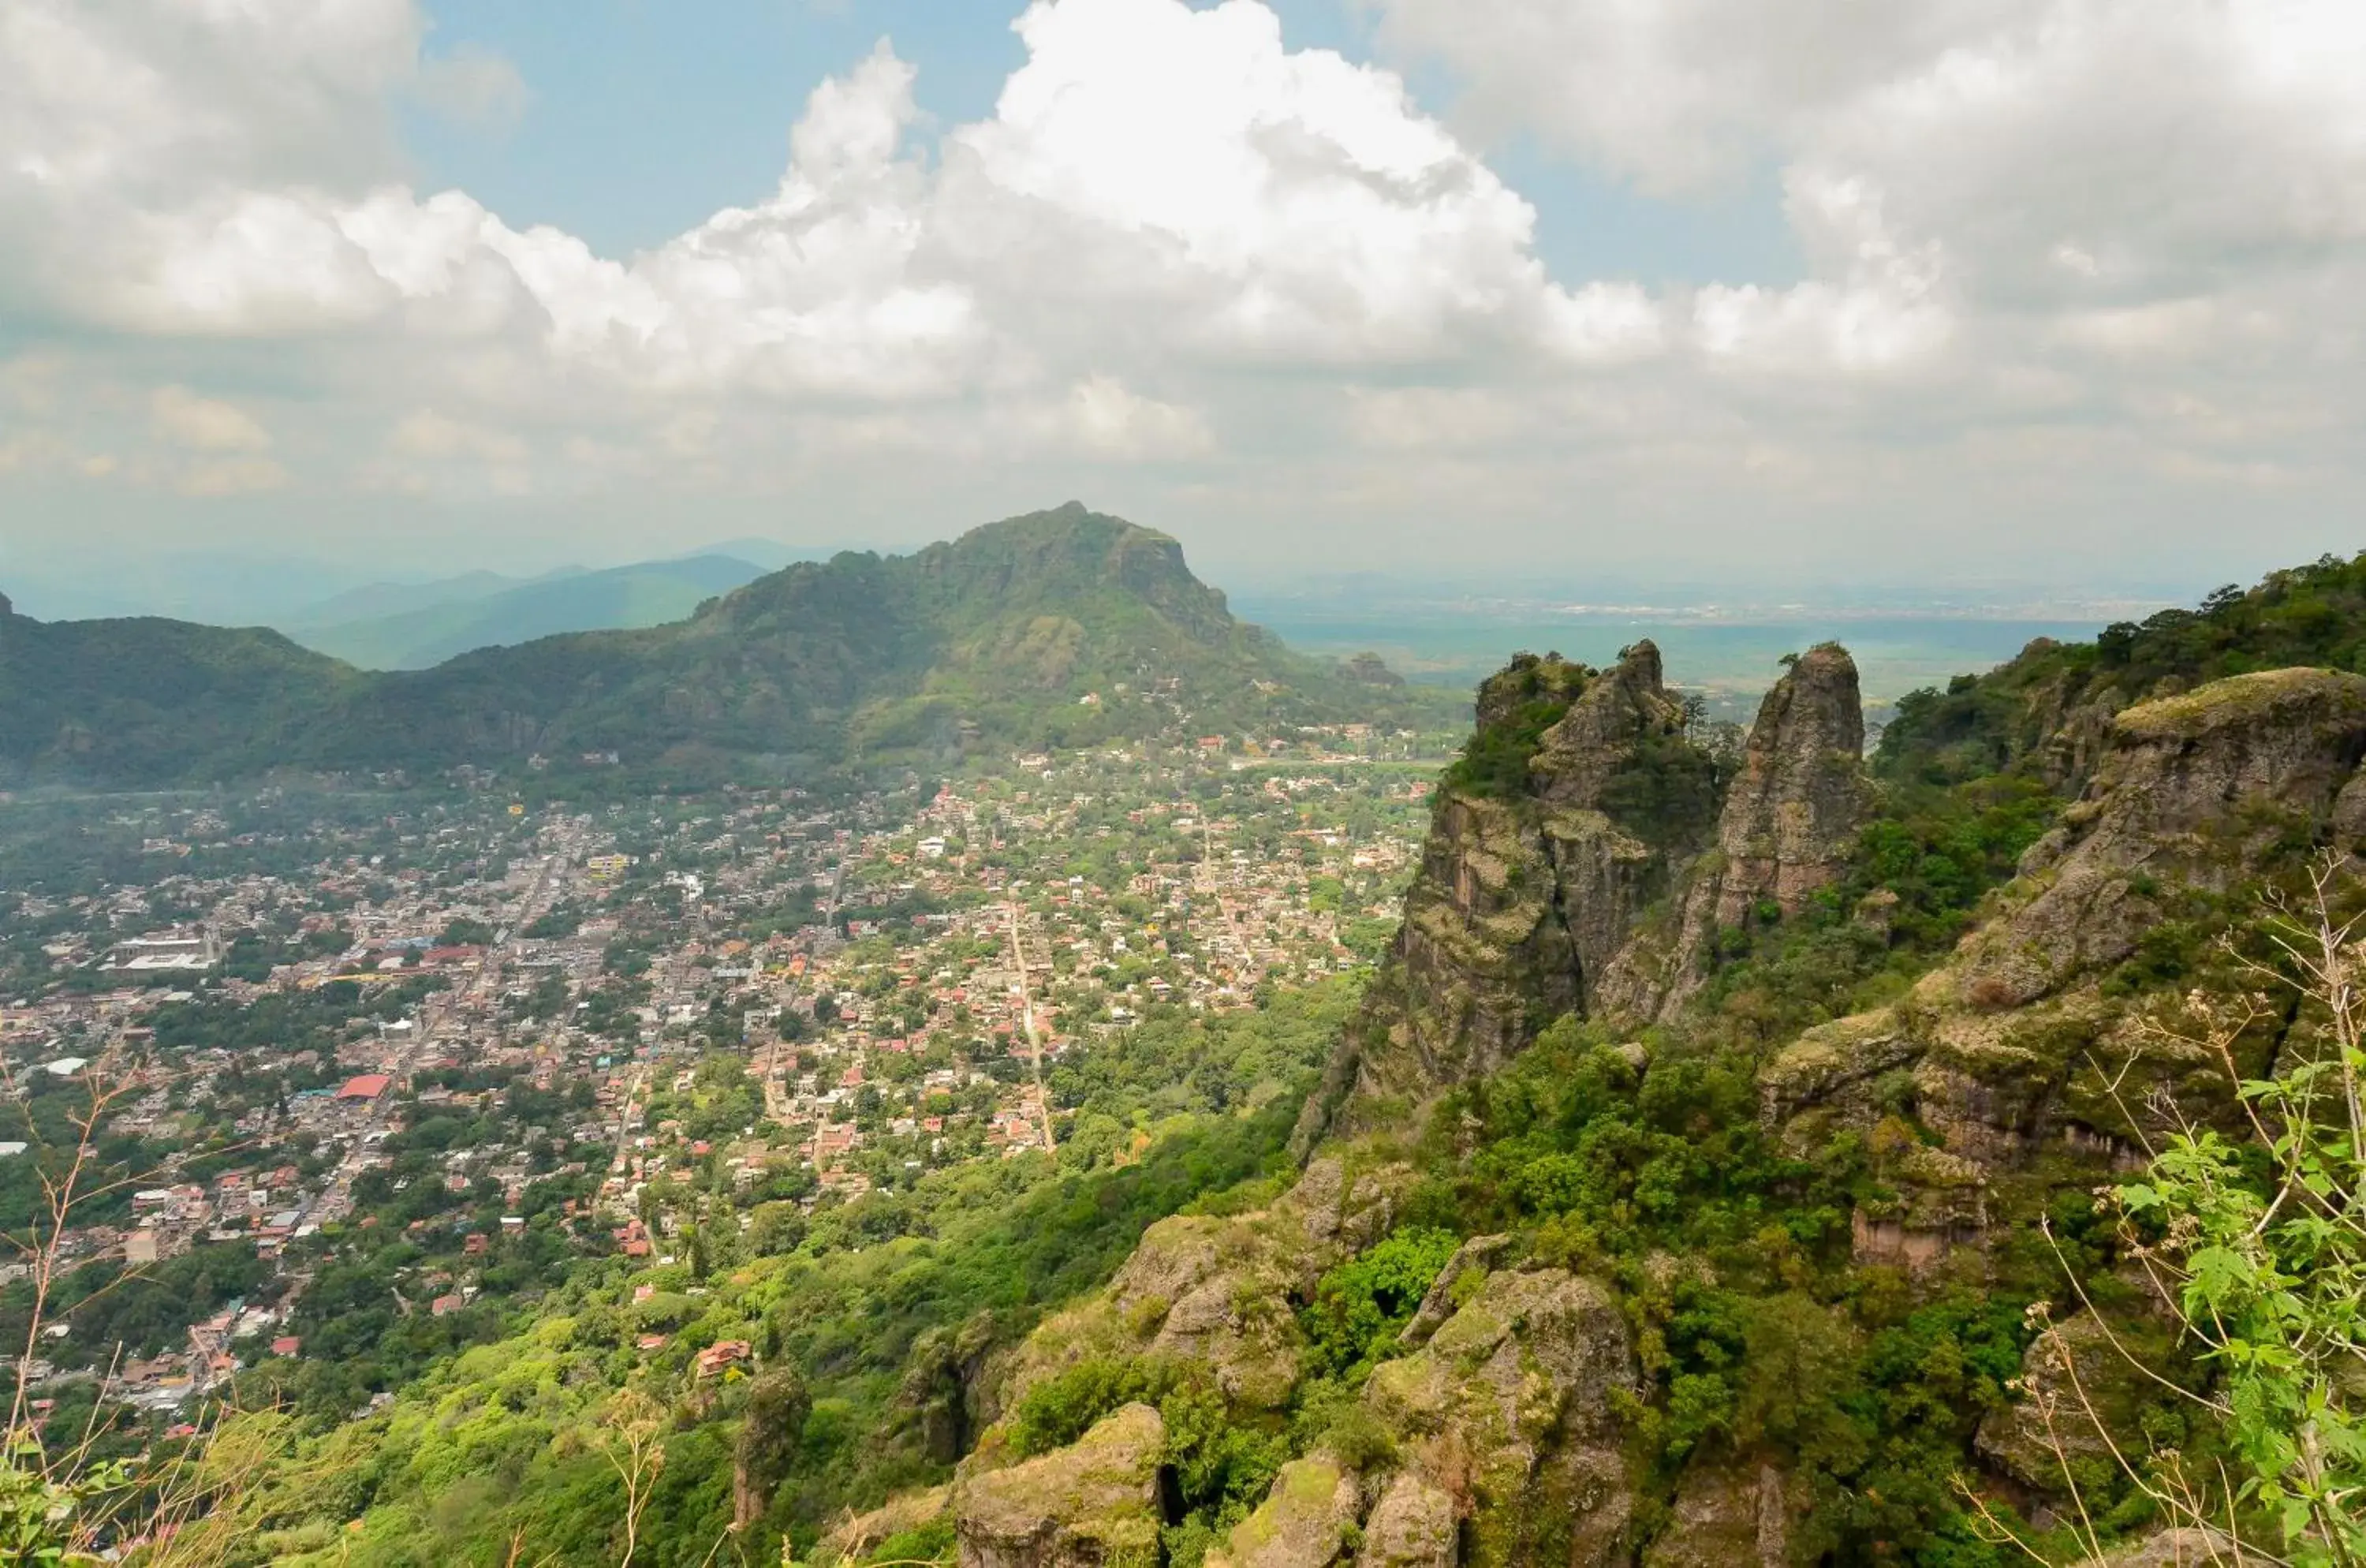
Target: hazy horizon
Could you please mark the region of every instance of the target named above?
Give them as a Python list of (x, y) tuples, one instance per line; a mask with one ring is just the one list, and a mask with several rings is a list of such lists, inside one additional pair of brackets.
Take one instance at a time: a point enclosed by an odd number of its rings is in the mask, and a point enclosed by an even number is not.
[[(1714, 574), (1695, 561), (1671, 561), (1665, 570), (1615, 570), (1562, 575), (1476, 566), (1451, 558), (1390, 570), (1295, 570), (1236, 559), (1230, 572), (1208, 567), (1185, 536), (1186, 561), (1201, 580), (1226, 592), (1243, 619), (1307, 626), (1372, 620), (1403, 611), (1453, 616), (1502, 613), (1631, 620), (1662, 618), (1761, 622), (1797, 610), (1850, 618), (1912, 614), (1944, 618), (2106, 622), (2192, 603), (2219, 582), (2211, 574), (2131, 568), (2124, 577), (2078, 581), (2036, 575), (1844, 576), (1803, 572), (1786, 578), (1762, 570)], [(0, 555), (0, 586), (18, 613), (44, 620), (160, 615), (222, 625), (303, 623), (361, 589), (429, 586), (482, 574), (522, 584), (702, 556), (731, 557), (769, 571), (797, 559), (822, 559), (843, 549), (903, 555), (930, 543), (854, 538), (808, 545), (740, 535), (644, 556), (455, 557), (409, 564), (346, 555), (250, 554), (229, 550), (160, 549), (129, 560), (110, 556), (43, 566)], [(2237, 579), (2246, 584), (2290, 560), (2276, 559)]]

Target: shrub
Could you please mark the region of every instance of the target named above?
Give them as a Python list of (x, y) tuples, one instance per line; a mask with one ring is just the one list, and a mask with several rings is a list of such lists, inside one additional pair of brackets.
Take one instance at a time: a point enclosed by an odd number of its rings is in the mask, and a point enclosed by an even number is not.
[(1301, 1319), (1319, 1371), (1345, 1376), (1381, 1359), (1394, 1348), (1396, 1334), (1411, 1315), (1460, 1244), (1453, 1233), (1441, 1229), (1409, 1229), (1391, 1235), (1361, 1255), (1333, 1269), (1322, 1278)]

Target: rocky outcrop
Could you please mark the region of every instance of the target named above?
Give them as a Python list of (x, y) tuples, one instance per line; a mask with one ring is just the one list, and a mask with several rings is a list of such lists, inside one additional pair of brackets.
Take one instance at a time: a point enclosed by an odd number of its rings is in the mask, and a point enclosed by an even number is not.
[(932, 1328), (918, 1336), (907, 1359), (905, 1375), (896, 1398), (897, 1414), (917, 1433), (924, 1453), (935, 1464), (952, 1464), (968, 1450), (979, 1428), (993, 1416), (985, 1390), (995, 1348), (995, 1325), (991, 1313), (979, 1313), (957, 1328)]
[(1456, 1500), (1451, 1495), (1411, 1470), (1398, 1472), (1389, 1483), (1363, 1526), (1363, 1545), (1355, 1561), (1357, 1568), (1456, 1568), (1459, 1547), (1459, 1525)]
[(1864, 726), (1858, 673), (1850, 654), (1837, 645), (1825, 643), (1802, 655), (1765, 696), (1748, 739), (1742, 768), (1729, 790), (1718, 827), (1718, 869), (1695, 890), (1718, 926), (1737, 926), (1760, 901), (1771, 901), (1787, 914), (1797, 912), (1806, 897), (1840, 875), (1868, 806), (1870, 787), (1863, 768)]
[[(1326, 1156), (1311, 1164), (1297, 1185), (1269, 1209), (1238, 1216), (1176, 1215), (1153, 1224), (1106, 1290), (1042, 1325), (1020, 1348), (998, 1391), (1000, 1406), (1008, 1408), (1032, 1385), (1087, 1358), (1143, 1358), (1203, 1365), (1235, 1408), (1279, 1409), (1297, 1384), (1305, 1343), (1290, 1301), (1304, 1298), (1324, 1271), (1380, 1238), (1393, 1222), (1397, 1197), (1413, 1182), (1413, 1172), (1399, 1164), (1356, 1169), (1345, 1157)], [(999, 1449), (996, 1433), (986, 1433), (975, 1461), (992, 1462)]]
[(1499, 1258), (1510, 1247), (1514, 1238), (1504, 1234), (1467, 1238), (1440, 1272), (1397, 1338), (1400, 1345), (1415, 1349), (1425, 1344), (1437, 1328), (1449, 1318)]
[(2138, 1428), (2143, 1406), (2164, 1395), (2163, 1375), (2169, 1366), (2156, 1329), (2133, 1321), (2110, 1329), (2092, 1311), (2079, 1310), (2038, 1336), (2026, 1350), (2011, 1404), (1991, 1412), (1979, 1425), (1975, 1446), (1981, 1459), (2034, 1493), (2067, 1504), (2074, 1487), (2090, 1491), (2110, 1484), (2117, 1471), (2111, 1434), (2126, 1434)]
[(1476, 1567), (1551, 1562), (1583, 1565), (1623, 1561), (1634, 1498), (1619, 1446), (1617, 1403), (1641, 1387), (1628, 1327), (1611, 1291), (1594, 1280), (1556, 1269), (1493, 1274), (1418, 1352), (1380, 1365), (1367, 1386), (1364, 1404), (1392, 1437), (1403, 1467), (1374, 1510), (1376, 1528), (1367, 1531), (1368, 1554), (1384, 1535), (1391, 1556), (1366, 1560), (1417, 1562), (1445, 1532), (1436, 1498), (1450, 1500), (1461, 1555), (1445, 1560)]
[(1158, 1465), (1166, 1431), (1156, 1410), (1140, 1404), (1126, 1405), (1101, 1420), (1076, 1445), (1007, 1468), (963, 1476), (955, 1485), (952, 1505), (961, 1568), (1156, 1568), (1160, 1519)]
[(822, 1535), (819, 1562), (858, 1562), (876, 1545), (893, 1535), (930, 1526), (949, 1517), (953, 1491), (948, 1484), (897, 1495), (874, 1510), (847, 1517)]
[(2022, 861), (2023, 896), (1977, 932), (1957, 969), (1967, 995), (1988, 1009), (2021, 1006), (2056, 991), (2073, 976), (2119, 963), (2166, 913), (2158, 895), (2163, 885), (2222, 891), (2269, 861), (2307, 845), (2332, 819), (2338, 798), (2366, 754), (2366, 678), (2327, 671), (2287, 670), (2228, 678), (2187, 694), (2127, 708), (2114, 719), (2109, 750), (2081, 798)]
[(1643, 1568), (1786, 1568), (1790, 1522), (1797, 1510), (1782, 1474), (1774, 1465), (1762, 1463), (1754, 1467), (1701, 1467), (1688, 1470), (1672, 1503), (1668, 1523), (1641, 1553)]
[[(1985, 1233), (2000, 1190), (2047, 1159), (2104, 1172), (2124, 1168), (2142, 1138), (2167, 1130), (2169, 1102), (2194, 1115), (2225, 1104), (2225, 1067), (2215, 1055), (2151, 1026), (2151, 1013), (2104, 984), (2148, 936), (2201, 901), (2238, 893), (2325, 841), (2355, 848), (2345, 815), (2366, 793), (2356, 782), (2366, 750), (2366, 678), (2323, 671), (2293, 670), (2236, 677), (2121, 711), (2092, 779), (1948, 963), (1922, 977), (1902, 1003), (1808, 1030), (1760, 1070), (1764, 1118), (1796, 1151), (1818, 1147), (1843, 1125), (1869, 1134), (1883, 1179), (1900, 1195), (1892, 1206), (1857, 1215), (1859, 1257), (1911, 1268), (1977, 1267), (1978, 1252), (1957, 1245)], [(1933, 1150), (1896, 1117), (1905, 1112), (1942, 1145)], [(2261, 1063), (2271, 1035), (2236, 1040)]]
[(1727, 792), (1713, 850), (1690, 868), (1673, 932), (1643, 934), (1612, 963), (1598, 998), (1606, 1011), (1640, 1021), (1672, 1017), (1701, 985), (1717, 932), (1797, 913), (1808, 897), (1841, 878), (1874, 795), (1863, 763), (1864, 722), (1857, 671), (1850, 655), (1837, 644), (1823, 644), (1798, 658), (1765, 696), (1748, 738), (1741, 768)]
[(1305, 1154), (1351, 1103), (1364, 1107), (1370, 1123), (1502, 1067), (1557, 1016), (1591, 1010), (1599, 980), (1646, 907), (1671, 886), (1672, 870), (1701, 847), (1716, 817), (1718, 781), (1713, 761), (1685, 741), (1683, 706), (1665, 692), (1659, 652), (1648, 640), (1628, 649), (1616, 668), (1601, 672), (1558, 659), (1524, 656), (1481, 688), (1478, 728), (1464, 762), (1441, 792), (1397, 939), (1301, 1122), (1296, 1147)]
[(1338, 1562), (1358, 1529), (1361, 1494), (1355, 1472), (1332, 1456), (1319, 1453), (1283, 1465), (1265, 1502), (1230, 1532), (1224, 1544), (1206, 1556), (1203, 1568), (1323, 1568)]
[[(1488, 1273), (1418, 1349), (1378, 1367), (1364, 1390), (1363, 1410), (1386, 1442), (1363, 1470), (1323, 1448), (1285, 1466), (1264, 1501), (1207, 1560), (1218, 1568), (1316, 1568), (1350, 1560), (1371, 1568), (1502, 1568), (1549, 1561), (1587, 1567), (1628, 1561), (1635, 1496), (1621, 1447), (1617, 1411), (1644, 1386), (1627, 1320), (1608, 1286), (1562, 1269)], [(1086, 1554), (1133, 1542), (1155, 1509), (1156, 1414), (1137, 1404), (1107, 1418), (1075, 1447), (995, 1470), (992, 1433), (955, 1485), (952, 1506), (965, 1566), (993, 1568), (1122, 1561)], [(1156, 1269), (1139, 1256), (1111, 1296), (1122, 1301)], [(1048, 1324), (1035, 1337), (1073, 1343), (1085, 1319)], [(1171, 1255), (1176, 1248), (1153, 1232), (1143, 1252)], [(1283, 1284), (1268, 1281), (1261, 1290), (1288, 1314)], [(1227, 1287), (1239, 1299), (1260, 1290), (1235, 1277)]]

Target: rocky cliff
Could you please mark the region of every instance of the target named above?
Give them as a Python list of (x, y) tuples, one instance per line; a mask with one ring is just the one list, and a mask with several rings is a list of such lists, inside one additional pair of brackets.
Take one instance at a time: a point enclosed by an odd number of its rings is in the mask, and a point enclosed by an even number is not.
[(1707, 840), (1721, 784), (1714, 761), (1686, 739), (1682, 705), (1666, 693), (1659, 650), (1648, 640), (1635, 645), (1608, 671), (1526, 654), (1480, 689), (1474, 738), (1438, 794), (1420, 873), (1406, 897), (1403, 923), (1384, 964), (1299, 1129), (1301, 1152), (1330, 1129), (1379, 1119), (1500, 1068), (1556, 1017), (1594, 1008), (1604, 976), (1644, 910), (1665, 893), (1676, 869)]
[[(1929, 1542), (1961, 1496), (1884, 1454), (1918, 1454), (2043, 1523), (2066, 1503), (2055, 1443), (2108, 1486), (2098, 1434), (2049, 1425), (2062, 1345), (2139, 1349), (2146, 1370), (2090, 1376), (2089, 1395), (2135, 1428), (2180, 1367), (2137, 1274), (2079, 1219), (2091, 1192), (2169, 1121), (2224, 1113), (2225, 1063), (2178, 1042), (2177, 1026), (2234, 960), (2208, 941), (2240, 904), (2302, 876), (2311, 852), (2366, 851), (2366, 678), (2308, 669), (2238, 676), (2116, 711), (2090, 739), (2086, 784), (1963, 938), (1887, 1005), (1815, 1024), (1769, 1048), (1736, 1049), (1700, 1011), (1696, 980), (1718, 930), (1754, 920), (1780, 931), (1852, 867), (1855, 835), (1886, 807), (1864, 771), (1854, 667), (1838, 648), (1812, 649), (1771, 692), (1730, 782), (1690, 745), (1649, 644), (1607, 671), (1527, 658), (1487, 684), (1472, 745), (1442, 790), (1404, 927), (1301, 1134), (1316, 1155), (1293, 1190), (1261, 1212), (1159, 1224), (1107, 1290), (1037, 1330), (1007, 1369), (1004, 1410), (1083, 1367), (1132, 1367), (1142, 1386), (1213, 1386), (1234, 1427), (1288, 1447), (1261, 1493), (1190, 1529), (1164, 1465), (1186, 1462), (1147, 1404), (1114, 1410), (1073, 1448), (1020, 1458), (1007, 1420), (985, 1433), (952, 1497), (965, 1564), (1120, 1562), (1149, 1539), (1224, 1567), (1783, 1564)], [(1466, 1238), (1346, 1373), (1317, 1356), (1309, 1313), (1383, 1237), (1450, 1222)], [(2090, 1307), (2020, 1364), (2023, 1310), (2073, 1267)], [(2290, 1010), (2258, 1014), (2232, 1037), (2246, 1071), (2305, 1045), (2315, 1023)], [(1459, 1121), (1423, 1132), (1425, 1110), (1458, 1089)], [(1653, 1050), (1617, 1036), (1633, 1018), (1654, 1020)]]
[[(1891, 1176), (1897, 1200), (1858, 1221), (1859, 1250), (1927, 1266), (1975, 1270), (1997, 1216), (2026, 1213), (2079, 1161), (2125, 1164), (2180, 1121), (2225, 1106), (2225, 1065), (2181, 1038), (2210, 1021), (2183, 1018), (2194, 983), (2222, 980), (2226, 959), (2206, 939), (2277, 886), (2289, 886), (2315, 849), (2356, 852), (2366, 830), (2366, 678), (2324, 671), (2290, 670), (2240, 676), (2122, 711), (2112, 723), (2090, 781), (1949, 962), (1930, 972), (1899, 1004), (1813, 1028), (1774, 1055), (1760, 1073), (1766, 1115), (1794, 1149), (1819, 1148), (1843, 1127), (1865, 1134), (1903, 1113), (1932, 1137), (1900, 1155)], [(2231, 1041), (2244, 1070), (2259, 1073), (2307, 1022), (2279, 1013), (2260, 1018)]]
[(1818, 646), (1794, 661), (1763, 701), (1720, 815), (1715, 847), (1689, 867), (1670, 930), (1644, 932), (1622, 947), (1601, 988), (1600, 1005), (1616, 1015), (1638, 1021), (1671, 1018), (1700, 987), (1718, 934), (1797, 915), (1808, 897), (1839, 879), (1873, 798), (1863, 759), (1865, 731), (1858, 673), (1848, 651), (1834, 643)]

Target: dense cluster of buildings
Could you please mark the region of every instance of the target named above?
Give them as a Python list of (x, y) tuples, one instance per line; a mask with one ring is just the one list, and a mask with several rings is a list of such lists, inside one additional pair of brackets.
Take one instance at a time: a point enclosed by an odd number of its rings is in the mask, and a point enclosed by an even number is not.
[(1064, 1112), (1045, 1086), (1049, 1068), (1162, 1010), (1245, 1008), (1263, 987), (1310, 983), (1360, 963), (1409, 869), (1427, 789), (1421, 770), (1324, 754), (1318, 737), (1276, 761), (1240, 744), (1158, 762), (1132, 753), (1028, 756), (997, 773), (827, 805), (785, 788), (526, 812), (481, 791), (425, 811), (310, 818), (287, 800), (118, 819), (150, 880), (28, 890), (0, 918), (7, 961), (0, 1037), (17, 1132), (0, 1141), (0, 1201), (55, 1154), (71, 1105), (98, 1106), (97, 1135), (145, 1163), (71, 1215), (47, 1257), (0, 1265), (0, 1288), (36, 1267), (161, 1270), (196, 1250), (230, 1247), (264, 1264), (271, 1288), (188, 1306), (171, 1341), (103, 1346), (56, 1322), (37, 1372), (49, 1380), (104, 1374), (111, 1396), (171, 1410), (242, 1364), (304, 1354), (303, 1294), (316, 1271), (347, 1256), (380, 1257), (389, 1229), (412, 1241), (385, 1283), (405, 1314), (464, 1315), (480, 1300), (493, 1266), (539, 1237), (656, 1260), (675, 1255), (723, 1190), (743, 1231), (768, 1204), (811, 1213), (935, 1168), (1057, 1147)]

